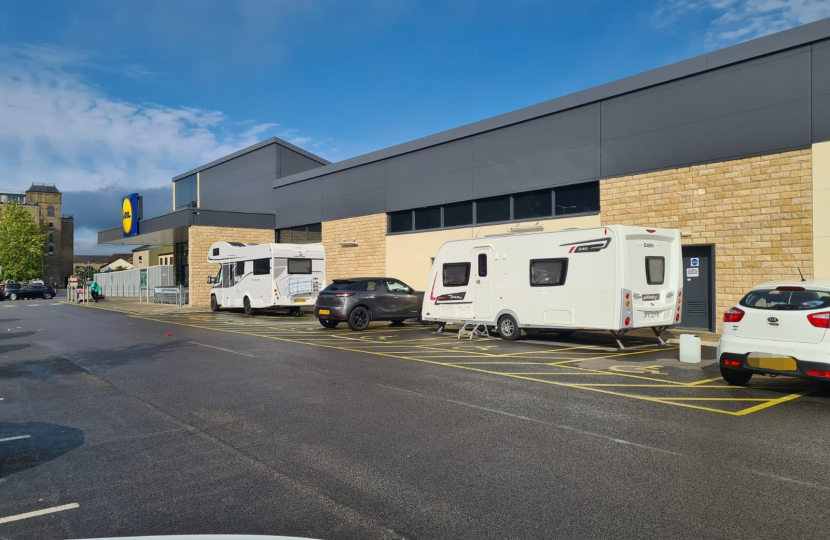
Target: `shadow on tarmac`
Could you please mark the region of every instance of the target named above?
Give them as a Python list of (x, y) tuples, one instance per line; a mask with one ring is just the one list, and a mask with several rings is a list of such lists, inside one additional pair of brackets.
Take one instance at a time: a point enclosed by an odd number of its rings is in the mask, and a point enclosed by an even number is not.
[(15, 423), (0, 422), (0, 439), (29, 435), (29, 437), (10, 441), (4, 441), (0, 446), (0, 479), (29, 468), (34, 467), (55, 459), (64, 454), (83, 445), (84, 437), (82, 430), (56, 424), (39, 422)]

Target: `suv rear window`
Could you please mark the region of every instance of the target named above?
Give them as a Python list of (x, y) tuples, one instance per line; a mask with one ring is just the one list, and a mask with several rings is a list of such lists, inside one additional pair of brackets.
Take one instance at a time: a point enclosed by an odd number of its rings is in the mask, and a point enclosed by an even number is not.
[(810, 310), (830, 307), (830, 292), (815, 290), (788, 290), (772, 289), (751, 291), (740, 301), (740, 305), (755, 309), (780, 310)]
[(339, 280), (335, 281), (325, 288), (323, 292), (333, 292), (349, 290), (354, 283), (353, 281), (345, 280)]

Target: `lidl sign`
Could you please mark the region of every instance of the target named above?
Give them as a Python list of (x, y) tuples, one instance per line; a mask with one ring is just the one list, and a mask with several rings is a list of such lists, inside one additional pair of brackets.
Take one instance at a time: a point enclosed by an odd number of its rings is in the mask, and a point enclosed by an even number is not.
[(123, 236), (126, 237), (138, 235), (139, 231), (140, 207), (139, 196), (136, 192), (122, 198), (122, 220)]

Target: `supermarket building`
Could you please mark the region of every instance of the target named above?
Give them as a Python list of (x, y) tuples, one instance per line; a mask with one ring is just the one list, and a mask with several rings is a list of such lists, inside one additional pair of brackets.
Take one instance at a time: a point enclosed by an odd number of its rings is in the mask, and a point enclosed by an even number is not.
[(717, 330), (719, 314), (736, 303), (749, 286), (768, 280), (797, 278), (799, 268), (805, 276), (830, 277), (830, 154), (830, 19), (826, 19), (427, 137), (332, 164), (275, 137), (173, 178), (172, 213), (140, 222), (138, 236), (123, 238), (120, 227), (99, 232), (99, 243), (173, 245), (177, 280), (190, 288), (191, 304), (204, 308), (210, 299), (207, 278), (218, 270), (205, 261), (209, 244), (220, 239), (247, 242), (322, 242), (327, 249), (327, 279), (367, 275), (392, 275), (419, 289), (425, 287), (432, 259), (443, 242), (453, 239), (620, 224), (679, 228), (683, 237), (684, 266), (699, 268), (685, 285), (684, 326)]

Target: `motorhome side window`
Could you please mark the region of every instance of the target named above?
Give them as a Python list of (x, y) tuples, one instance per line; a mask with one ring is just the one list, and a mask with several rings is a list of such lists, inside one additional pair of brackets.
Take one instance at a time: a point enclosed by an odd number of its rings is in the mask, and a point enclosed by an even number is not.
[(478, 255), (478, 277), (487, 277), (487, 254), (482, 253)]
[(257, 259), (253, 261), (253, 275), (270, 275), (270, 259), (266, 258), (262, 259)]
[(245, 265), (244, 261), (240, 261), (236, 263), (236, 274), (237, 278), (242, 278), (245, 274)]
[(647, 283), (650, 285), (660, 285), (664, 284), (665, 264), (665, 257), (646, 257), (645, 261), (646, 265), (646, 273)]
[(288, 273), (291, 274), (312, 274), (312, 259), (288, 259), (287, 265)]
[(448, 263), (443, 265), (443, 286), (447, 287), (460, 286), (464, 286), (468, 284), (470, 271), (470, 263)]
[(539, 259), (530, 261), (530, 286), (559, 286), (564, 285), (566, 279), (568, 264), (568, 258), (560, 258), (556, 259)]

